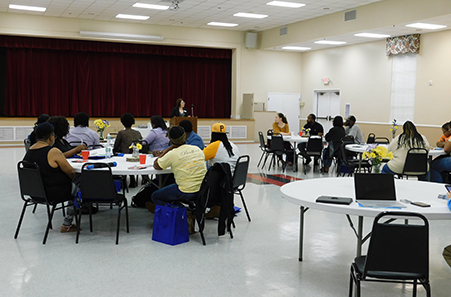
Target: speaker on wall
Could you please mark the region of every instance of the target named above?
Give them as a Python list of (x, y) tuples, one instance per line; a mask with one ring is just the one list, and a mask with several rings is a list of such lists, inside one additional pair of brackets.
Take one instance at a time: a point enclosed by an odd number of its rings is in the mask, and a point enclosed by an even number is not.
[(246, 48), (257, 48), (257, 43), (258, 33), (248, 32), (247, 32), (245, 36), (245, 44)]

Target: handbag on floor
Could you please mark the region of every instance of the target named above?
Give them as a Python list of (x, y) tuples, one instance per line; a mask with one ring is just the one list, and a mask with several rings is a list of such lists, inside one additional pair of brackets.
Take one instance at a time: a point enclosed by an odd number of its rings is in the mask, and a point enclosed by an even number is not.
[(166, 206), (156, 205), (153, 229), (152, 240), (160, 242), (171, 245), (175, 245), (190, 241), (189, 240), (189, 236), (187, 219), (186, 208), (182, 206), (170, 204), (166, 204)]

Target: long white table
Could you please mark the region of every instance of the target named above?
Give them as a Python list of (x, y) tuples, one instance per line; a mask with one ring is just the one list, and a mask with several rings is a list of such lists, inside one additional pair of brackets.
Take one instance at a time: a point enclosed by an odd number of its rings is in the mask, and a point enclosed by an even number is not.
[[(300, 206), (300, 223), (299, 246), (299, 261), (302, 261), (303, 257), (304, 219), (306, 211), (310, 208), (330, 212), (345, 214), (348, 218), (351, 228), (353, 228), (357, 238), (357, 256), (361, 256), (362, 245), (371, 235), (363, 236), (363, 217), (374, 217), (381, 212), (392, 210), (387, 208), (371, 208), (361, 207), (355, 202), (354, 181), (353, 177), (341, 177), (339, 178), (321, 178), (305, 180), (289, 183), (281, 187), (282, 196), (289, 201)], [(431, 207), (424, 208), (408, 204), (406, 208), (396, 209), (396, 211), (407, 212), (415, 212), (423, 214), (429, 220), (447, 220), (451, 219), (451, 212), (447, 206), (447, 201), (442, 199), (437, 198), (438, 194), (447, 193), (443, 184), (410, 180), (402, 180), (396, 179), (395, 184), (397, 200), (404, 199), (417, 202), (423, 202), (431, 205)], [(315, 202), (318, 197), (323, 195), (353, 198), (354, 202), (349, 205), (327, 204)], [(355, 230), (350, 216), (358, 216), (358, 225), (357, 230)]]

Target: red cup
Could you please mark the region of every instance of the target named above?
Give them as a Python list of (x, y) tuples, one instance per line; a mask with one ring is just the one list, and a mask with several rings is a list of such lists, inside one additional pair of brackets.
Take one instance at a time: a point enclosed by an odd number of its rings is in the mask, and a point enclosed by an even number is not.
[(82, 150), (82, 157), (84, 161), (87, 161), (89, 157), (89, 150)]
[(302, 136), (303, 135), (303, 131), (300, 131), (299, 134), (299, 136)]
[(140, 154), (139, 157), (140, 164), (146, 164), (146, 159), (147, 155), (145, 154)]

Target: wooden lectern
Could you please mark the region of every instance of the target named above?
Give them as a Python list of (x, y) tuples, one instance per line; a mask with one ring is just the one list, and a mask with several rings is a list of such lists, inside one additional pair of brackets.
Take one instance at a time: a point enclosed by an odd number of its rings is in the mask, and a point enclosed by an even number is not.
[(193, 129), (194, 132), (197, 133), (197, 117), (174, 117), (170, 119), (170, 126), (178, 126), (181, 121), (186, 120), (190, 121), (192, 123)]

